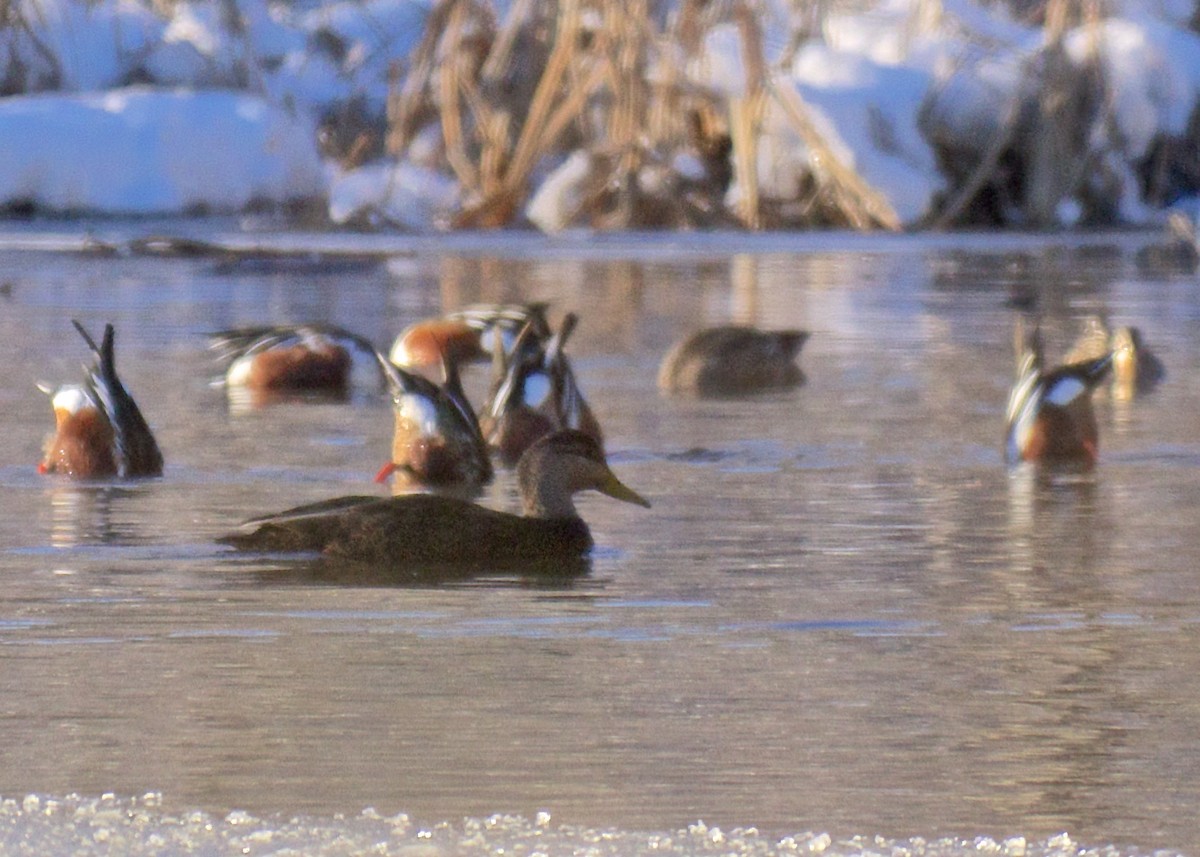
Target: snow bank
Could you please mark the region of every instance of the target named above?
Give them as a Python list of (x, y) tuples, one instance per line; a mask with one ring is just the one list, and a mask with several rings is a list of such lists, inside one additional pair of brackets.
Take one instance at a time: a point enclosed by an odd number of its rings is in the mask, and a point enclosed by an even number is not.
[(852, 54), (813, 43), (802, 49), (794, 60), (791, 74), (807, 104), (820, 115), (816, 120), (824, 127), (826, 142), (873, 187), (885, 195), (902, 221), (911, 224), (927, 213), (935, 194), (944, 188), (931, 147), (917, 126), (922, 103), (933, 82), (930, 73), (912, 66), (880, 64), (863, 55)]
[[(429, 20), (434, 0), (308, 0), (298, 3), (239, 0), (234, 25), (222, 0), (182, 0), (159, 8), (142, 0), (13, 0), (30, 31), (9, 27), (7, 85), (29, 94), (0, 98), (0, 130), (7, 154), (0, 166), (0, 205), (31, 204), (50, 210), (104, 213), (176, 213), (199, 209), (232, 211), (252, 203), (325, 196), (334, 223), (365, 221), (417, 230), (445, 228), (466, 196), (441, 154), (429, 159), (411, 153), (396, 166), (369, 165), (356, 172), (319, 164), (319, 144), (356, 164), (380, 156), (390, 73), (403, 71)], [(782, 0), (762, 4), (765, 58), (776, 87), (797, 94), (828, 149), (887, 200), (905, 225), (921, 222), (950, 187), (972, 174), (995, 140), (1009, 135), (1018, 154), (1032, 143), (1011, 128), (1037, 102), (1037, 58), (1046, 38), (1040, 28), (1008, 14), (1004, 4), (954, 0), (933, 4), (878, 0), (844, 14), (828, 8), (807, 42), (791, 38), (805, 16)], [(1156, 217), (1141, 176), (1168, 139), (1176, 162), (1155, 168), (1160, 175), (1193, 175), (1198, 158), (1190, 123), (1200, 97), (1200, 36), (1187, 28), (1195, 6), (1185, 0), (1113, 0), (1099, 26), (1083, 25), (1066, 35), (1065, 54), (1078, 67), (1095, 60), (1105, 84), (1106, 113), (1089, 130), (1086, 156), (1104, 178), (1063, 205), (1063, 212), (1079, 211), (1085, 194), (1113, 198), (1112, 211), (1132, 222)], [(761, 199), (800, 210), (821, 164), (774, 102), (761, 122), (757, 174)], [(732, 22), (706, 29), (700, 52), (684, 66), (685, 77), (728, 108), (748, 92), (741, 37)], [(529, 191), (528, 220), (550, 231), (570, 226), (586, 148), (549, 153)], [(698, 176), (682, 175), (674, 165), (699, 163), (693, 151), (655, 152), (662, 187), (725, 187), (721, 169), (700, 163)], [(712, 206), (734, 211), (740, 194), (736, 185)], [(1009, 200), (1003, 212), (1019, 214), (1020, 200)], [(1174, 196), (1196, 195), (1198, 188), (1182, 186)], [(345, 134), (327, 133), (340, 116)]]
[(389, 225), (411, 231), (423, 231), (446, 228), (459, 205), (460, 188), (457, 181), (435, 170), (405, 161), (398, 164), (374, 163), (352, 171), (334, 171), (329, 192), (329, 211), (331, 220), (338, 224)]
[(0, 100), (0, 139), (5, 140), (5, 157), (0, 160), (0, 200), (58, 212), (98, 212), (142, 215), (200, 211), (238, 211), (254, 203), (279, 203), (324, 195), (324, 180), (312, 125), (290, 115), (260, 97), (231, 91), (168, 91), (128, 88), (93, 94), (45, 94)]

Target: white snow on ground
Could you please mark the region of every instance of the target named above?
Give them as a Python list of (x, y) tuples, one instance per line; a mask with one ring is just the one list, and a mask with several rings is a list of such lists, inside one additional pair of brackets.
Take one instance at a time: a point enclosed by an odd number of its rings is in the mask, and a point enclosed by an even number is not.
[(81, 95), (47, 94), (0, 100), (0, 139), (5, 140), (5, 156), (0, 162), (0, 200), (30, 202), (52, 211), (158, 214), (198, 210), (236, 211), (255, 201), (279, 201), (321, 195), (324, 189), (322, 166), (315, 147), (313, 127), (257, 96), (233, 91), (170, 91), (128, 88)]
[(793, 63), (792, 76), (807, 104), (819, 114), (825, 138), (865, 180), (886, 196), (903, 222), (913, 222), (927, 212), (934, 194), (943, 188), (932, 151), (917, 127), (921, 106), (932, 82), (930, 75), (915, 67), (879, 64), (862, 55), (843, 52), (813, 43), (801, 50)]
[[(24, 87), (35, 94), (0, 97), (0, 132), (7, 154), (0, 162), (0, 203), (33, 202), (48, 209), (119, 213), (169, 213), (195, 209), (234, 210), (253, 200), (277, 201), (310, 196), (328, 198), (332, 220), (372, 219), (418, 230), (443, 228), (463, 196), (453, 176), (406, 163), (391, 169), (375, 164), (349, 174), (316, 164), (315, 118), (353, 98), (369, 112), (383, 115), (390, 68), (401, 67), (420, 39), (433, 0), (338, 0), (288, 4), (238, 0), (244, 29), (230, 31), (218, 0), (184, 0), (163, 16), (139, 0), (16, 0), (33, 26), (34, 38), (10, 31), (7, 46), (25, 70)], [(863, 10), (827, 16), (819, 38), (800, 46), (782, 70), (776, 64), (788, 45), (789, 5), (767, 4), (766, 43), (777, 86), (794, 87), (834, 151), (886, 197), (907, 224), (919, 220), (943, 183), (921, 117), (934, 95), (941, 132), (964, 140), (987, 140), (1003, 127), (1013, 101), (1021, 94), (1026, 63), (1044, 41), (1041, 29), (1008, 16), (1002, 5), (956, 0), (933, 4), (881, 0)], [(1181, 134), (1200, 97), (1200, 37), (1185, 27), (1194, 6), (1184, 0), (1112, 3), (1110, 18), (1067, 34), (1067, 52), (1078, 63), (1094, 48), (1111, 89), (1112, 133), (1095, 143), (1097, 155), (1114, 175), (1125, 175), (1119, 209), (1132, 219), (1155, 216), (1140, 203), (1132, 169), (1158, 133)], [(742, 94), (746, 76), (735, 29), (721, 26), (708, 33), (704, 54), (687, 66), (690, 79), (730, 98)], [(785, 198), (810, 163), (785, 124), (767, 117), (778, 138), (763, 140), (759, 169), (763, 196)], [(132, 82), (148, 83), (156, 89), (128, 88)]]
[(334, 170), (329, 189), (329, 210), (331, 221), (340, 224), (365, 221), (373, 225), (390, 225), (413, 231), (445, 227), (458, 206), (460, 188), (455, 180), (434, 170), (406, 162), (397, 164), (375, 163), (347, 173)]
[(1100, 24), (1096, 34), (1081, 29), (1071, 33), (1067, 43), (1068, 52), (1076, 62), (1082, 62), (1095, 43), (1106, 72), (1114, 78), (1112, 111), (1117, 130), (1125, 144), (1125, 154), (1137, 159), (1145, 154), (1156, 132), (1182, 133), (1195, 106), (1200, 88), (1200, 37), (1150, 20), (1111, 19)]

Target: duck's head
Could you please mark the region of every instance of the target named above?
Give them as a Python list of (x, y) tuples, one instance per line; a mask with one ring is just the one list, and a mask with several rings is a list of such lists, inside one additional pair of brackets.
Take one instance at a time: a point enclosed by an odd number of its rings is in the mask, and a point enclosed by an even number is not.
[(564, 518), (577, 516), (572, 497), (576, 492), (592, 489), (619, 500), (650, 508), (650, 503), (620, 481), (607, 465), (602, 449), (595, 439), (579, 431), (565, 430), (545, 436), (532, 445), (522, 456), (517, 466), (518, 480), (526, 515), (547, 518)]

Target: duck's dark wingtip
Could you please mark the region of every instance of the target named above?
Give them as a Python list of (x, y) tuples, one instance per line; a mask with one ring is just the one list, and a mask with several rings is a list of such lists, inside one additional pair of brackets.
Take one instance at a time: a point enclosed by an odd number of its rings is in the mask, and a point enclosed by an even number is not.
[[(71, 319), (72, 323), (74, 327), (84, 340), (92, 351), (97, 354), (101, 353), (100, 349), (96, 344), (94, 340), (80, 321), (76, 319)], [(111, 330), (111, 325), (106, 326), (106, 338)]]
[(403, 395), (414, 393), (429, 396), (436, 396), (437, 385), (420, 375), (409, 371), (396, 365), (376, 351), (377, 362), (384, 376), (393, 399)]
[(114, 326), (107, 322), (99, 353), (102, 361), (108, 372), (115, 373), (115, 333)]

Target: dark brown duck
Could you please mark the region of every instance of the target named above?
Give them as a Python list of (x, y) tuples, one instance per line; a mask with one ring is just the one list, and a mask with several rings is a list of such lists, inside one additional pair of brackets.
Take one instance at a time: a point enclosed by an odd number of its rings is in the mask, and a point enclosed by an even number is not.
[(799, 385), (805, 378), (795, 361), (809, 334), (799, 330), (765, 331), (746, 326), (725, 325), (697, 331), (674, 345), (663, 358), (658, 375), (658, 386), (665, 393), (687, 393), (703, 396), (734, 396)]
[(331, 558), (398, 567), (420, 563), (471, 564), (579, 557), (592, 547), (591, 534), (575, 508), (572, 495), (583, 490), (594, 489), (616, 499), (648, 507), (649, 503), (617, 478), (609, 468), (597, 442), (581, 432), (569, 430), (546, 436), (532, 446), (517, 465), (523, 516), (493, 510), (451, 496), (411, 495), (388, 498), (352, 496), (306, 505), (245, 523), (245, 532), (231, 534), (219, 540), (243, 550), (282, 552), (316, 551)]

